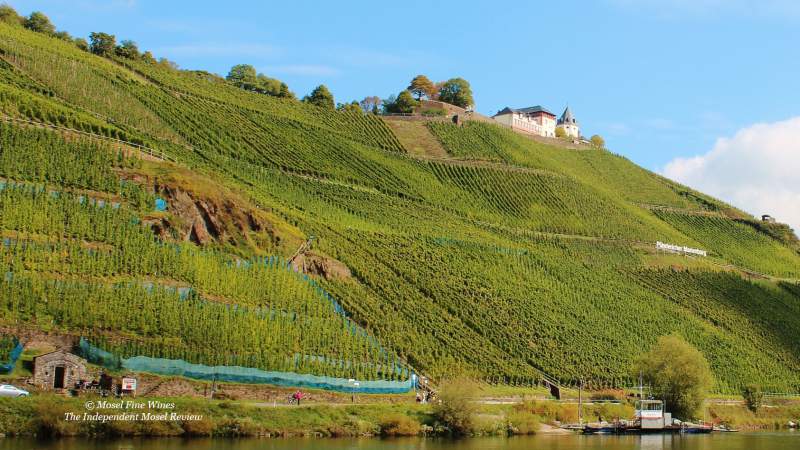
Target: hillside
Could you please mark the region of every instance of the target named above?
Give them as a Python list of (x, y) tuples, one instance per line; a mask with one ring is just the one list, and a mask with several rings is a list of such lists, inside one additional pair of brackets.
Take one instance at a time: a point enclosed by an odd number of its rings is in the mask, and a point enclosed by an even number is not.
[[(777, 392), (800, 391), (800, 255), (797, 248), (760, 228), (756, 219), (724, 203), (644, 170), (622, 157), (600, 150), (571, 150), (539, 143), (492, 124), (430, 122), (424, 126), (392, 126), (379, 116), (325, 109), (293, 100), (246, 92), (206, 73), (176, 70), (161, 64), (92, 55), (67, 42), (0, 23), (0, 178), (0, 265), (0, 326), (6, 335), (22, 338), (43, 333), (70, 336), (122, 357), (149, 356), (205, 365), (241, 366), (275, 372), (402, 382), (414, 371), (438, 378), (457, 368), (494, 383), (534, 384), (544, 375), (568, 385), (584, 377), (595, 387), (630, 385), (629, 363), (661, 335), (679, 333), (705, 353), (716, 375), (718, 391), (735, 391), (751, 381)], [(707, 259), (656, 252), (656, 240), (709, 251)], [(289, 263), (297, 248), (313, 237), (310, 251)], [(435, 148), (440, 158), (427, 158), (424, 148)], [(410, 148), (416, 132), (425, 146)], [(153, 207), (158, 198), (167, 208)]]

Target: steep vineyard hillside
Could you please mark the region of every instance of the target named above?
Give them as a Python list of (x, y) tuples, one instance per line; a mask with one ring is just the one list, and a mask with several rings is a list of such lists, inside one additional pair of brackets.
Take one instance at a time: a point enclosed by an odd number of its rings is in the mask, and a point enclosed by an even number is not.
[[(663, 334), (678, 333), (702, 350), (711, 362), (719, 391), (734, 391), (751, 381), (781, 392), (800, 390), (800, 256), (797, 249), (752, 225), (753, 218), (731, 206), (663, 178), (604, 150), (569, 150), (539, 143), (492, 124), (431, 122), (425, 127), (402, 127), (405, 139), (416, 130), (436, 139), (436, 159), (422, 151), (409, 152), (382, 117), (329, 109), (241, 90), (208, 73), (176, 70), (164, 65), (95, 56), (62, 41), (0, 23), (0, 234), (0, 330), (5, 341), (43, 331), (79, 338), (123, 358), (139, 356), (347, 379), (403, 381), (414, 371), (441, 378), (457, 368), (494, 383), (533, 384), (545, 376), (568, 385), (584, 377), (596, 386), (629, 384), (631, 361)], [(706, 250), (709, 257), (690, 257), (656, 252), (656, 240)], [(308, 242), (312, 250), (291, 260), (297, 248)]]

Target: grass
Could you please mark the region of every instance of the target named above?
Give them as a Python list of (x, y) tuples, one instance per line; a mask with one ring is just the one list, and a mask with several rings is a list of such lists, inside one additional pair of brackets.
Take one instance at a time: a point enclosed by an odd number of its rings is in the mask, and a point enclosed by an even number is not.
[[(402, 417), (404, 422), (431, 423), (431, 417), (426, 407), (413, 404), (391, 405), (382, 404), (337, 406), (329, 405), (314, 405), (295, 407), (257, 407), (238, 402), (167, 398), (148, 398), (142, 402), (157, 401), (174, 404), (174, 408), (168, 407), (146, 407), (142, 410), (129, 409), (122, 412), (140, 411), (156, 414), (173, 412), (182, 415), (202, 416), (197, 420), (129, 420), (94, 423), (90, 421), (64, 421), (65, 414), (70, 412), (82, 416), (86, 411), (85, 402), (89, 399), (99, 403), (100, 397), (67, 398), (51, 396), (35, 396), (21, 399), (0, 398), (0, 433), (18, 436), (32, 435), (45, 436), (219, 436), (234, 437), (257, 436), (285, 437), (294, 436), (331, 437), (354, 436), (370, 436), (380, 434), (381, 424), (391, 417)], [(91, 413), (109, 414), (120, 413), (119, 409), (106, 409), (97, 407)]]
[(424, 122), (401, 120), (394, 120), (390, 118), (385, 118), (386, 122), (407, 150), (409, 155), (417, 157), (438, 158), (447, 158), (448, 154), (435, 137), (427, 129)]

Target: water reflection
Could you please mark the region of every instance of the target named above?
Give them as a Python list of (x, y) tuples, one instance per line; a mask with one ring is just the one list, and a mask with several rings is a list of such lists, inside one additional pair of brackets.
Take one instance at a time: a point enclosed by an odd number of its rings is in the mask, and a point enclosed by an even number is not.
[(446, 439), (262, 439), (183, 439), (179, 438), (102, 440), (68, 439), (53, 441), (42, 441), (14, 439), (0, 439), (0, 450), (234, 450), (501, 450), (597, 450), (602, 449), (631, 450), (769, 450), (800, 449), (800, 433), (740, 433), (735, 434), (689, 435), (606, 436), (589, 436), (571, 435), (563, 436), (547, 435), (531, 437), (466, 439), (457, 441)]

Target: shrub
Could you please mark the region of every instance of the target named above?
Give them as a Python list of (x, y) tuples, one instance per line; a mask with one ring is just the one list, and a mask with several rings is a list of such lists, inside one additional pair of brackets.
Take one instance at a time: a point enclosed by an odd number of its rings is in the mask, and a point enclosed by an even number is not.
[(508, 414), (509, 434), (529, 435), (534, 434), (540, 429), (540, 418), (530, 412), (518, 410), (514, 410)]
[(764, 395), (759, 385), (751, 384), (746, 386), (743, 390), (742, 396), (744, 397), (745, 403), (748, 409), (754, 413), (756, 413), (763, 403)]
[(439, 393), (439, 402), (434, 409), (434, 413), (437, 419), (450, 430), (452, 434), (459, 436), (470, 434), (474, 426), (474, 418), (476, 411), (476, 405), (471, 401), (477, 394), (478, 386), (476, 382), (467, 378), (456, 378), (443, 383), (442, 387)]
[(419, 422), (412, 418), (402, 414), (396, 413), (382, 417), (379, 424), (381, 435), (386, 436), (415, 436), (419, 434), (421, 426)]
[(624, 400), (624, 394), (623, 392), (611, 389), (605, 389), (598, 391), (592, 392), (589, 396), (591, 400), (595, 401), (610, 400)]
[(183, 422), (182, 425), (184, 432), (187, 436), (210, 436), (214, 433), (215, 427), (214, 422), (209, 419), (205, 417), (199, 420), (192, 420)]

